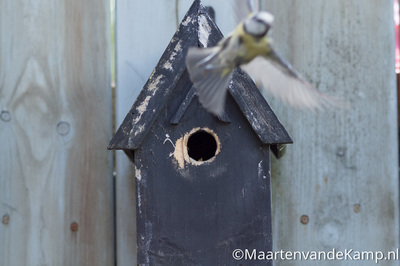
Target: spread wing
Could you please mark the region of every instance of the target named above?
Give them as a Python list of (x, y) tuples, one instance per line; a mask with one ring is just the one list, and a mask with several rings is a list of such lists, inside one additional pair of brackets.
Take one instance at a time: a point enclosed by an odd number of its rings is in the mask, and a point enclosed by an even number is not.
[(236, 0), (233, 2), (233, 6), (235, 17), (237, 24), (248, 17), (250, 13), (255, 13), (259, 11), (259, 1), (255, 0)]
[(220, 50), (220, 46), (216, 46), (216, 47), (201, 49), (193, 47), (189, 48), (186, 60), (186, 65), (190, 78), (194, 85), (201, 104), (206, 110), (218, 116), (222, 116), (224, 111), (224, 107), (227, 90), (229, 84), (232, 76), (232, 69), (223, 63), (219, 55)]
[(261, 88), (269, 92), (274, 96), (294, 107), (313, 109), (323, 109), (330, 106), (342, 106), (346, 104), (335, 98), (324, 94), (317, 90), (309, 83), (288, 63), (281, 58), (276, 52), (272, 51), (270, 55), (267, 57), (258, 56), (248, 64), (241, 67), (251, 75)]

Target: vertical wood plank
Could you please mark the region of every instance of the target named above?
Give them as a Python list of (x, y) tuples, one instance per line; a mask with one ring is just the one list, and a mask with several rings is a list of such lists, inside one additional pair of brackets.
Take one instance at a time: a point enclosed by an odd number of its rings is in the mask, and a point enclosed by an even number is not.
[[(395, 250), (399, 245), (399, 196), (398, 171), (397, 106), (394, 66), (394, 40), (393, 1), (363, 1), (362, 4), (345, 0), (336, 1), (298, 0), (285, 1), (263, 0), (264, 7), (275, 15), (274, 39), (276, 48), (321, 91), (348, 99), (351, 104), (349, 109), (315, 114), (305, 111), (294, 110), (274, 100), (268, 100), (293, 139), (295, 144), (288, 146), (285, 157), (273, 163), (272, 177), (274, 250), (311, 250), (322, 251), (352, 249), (359, 251), (382, 251)], [(334, 265), (369, 265), (370, 261), (335, 261)], [(276, 265), (310, 265), (305, 261), (279, 261)], [(299, 222), (302, 215), (309, 216), (309, 222), (306, 226)], [(382, 265), (398, 265), (397, 261), (382, 261)], [(319, 261), (317, 265), (327, 265), (329, 261)]]
[[(0, 224), (0, 265), (113, 265), (114, 259), (112, 158), (106, 147), (112, 133), (109, 55), (109, 1), (49, 0), (32, 1), (0, 1), (0, 147), (0, 217), (9, 217), (9, 222)], [(71, 228), (72, 223), (76, 223), (77, 227)]]
[[(116, 27), (115, 31), (116, 63), (116, 127), (120, 125), (152, 71), (174, 32), (174, 2), (170, 0), (166, 1), (144, 1), (116, 0)], [(137, 264), (136, 229), (136, 204), (134, 166), (122, 151), (116, 151), (116, 232), (117, 262), (118, 266)]]

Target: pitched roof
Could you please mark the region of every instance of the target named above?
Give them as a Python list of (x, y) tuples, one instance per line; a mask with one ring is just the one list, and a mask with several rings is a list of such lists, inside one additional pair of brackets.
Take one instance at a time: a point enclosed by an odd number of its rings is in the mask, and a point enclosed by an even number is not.
[[(201, 4), (200, 0), (195, 0), (182, 21), (179, 27), (150, 77), (126, 117), (109, 144), (108, 149), (123, 149), (134, 150), (138, 148), (158, 116), (164, 104), (163, 104), (174, 89), (186, 68), (185, 61), (185, 57), (189, 47), (194, 46), (207, 47), (216, 45), (223, 36), (220, 31), (211, 18), (206, 8)], [(233, 80), (228, 89), (242, 112), (245, 116), (263, 144), (274, 144), (293, 143), (290, 137), (259, 91), (254, 83), (242, 70), (238, 68), (233, 75)]]

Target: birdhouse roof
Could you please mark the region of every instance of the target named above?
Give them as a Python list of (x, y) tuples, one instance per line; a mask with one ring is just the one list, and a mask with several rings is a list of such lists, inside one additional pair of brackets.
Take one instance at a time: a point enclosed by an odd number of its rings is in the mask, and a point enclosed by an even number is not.
[[(185, 59), (188, 48), (192, 46), (207, 47), (215, 46), (223, 36), (218, 28), (211, 18), (206, 8), (201, 4), (200, 0), (196, 0), (188, 11), (168, 46), (141, 92), (108, 146), (108, 149), (115, 149), (134, 150), (138, 148), (146, 136), (154, 122), (155, 122), (169, 96), (176, 86), (182, 75), (186, 69)], [(245, 72), (238, 68), (234, 73), (230, 84), (228, 90), (255, 132), (263, 144), (277, 144), (292, 143), (292, 140), (254, 83)]]

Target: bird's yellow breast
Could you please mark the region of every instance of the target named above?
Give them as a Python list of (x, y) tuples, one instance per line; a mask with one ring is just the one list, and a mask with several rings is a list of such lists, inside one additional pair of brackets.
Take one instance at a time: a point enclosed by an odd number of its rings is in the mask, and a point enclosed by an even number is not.
[(243, 46), (241, 55), (245, 58), (246, 63), (254, 59), (255, 57), (260, 56), (267, 56), (271, 50), (270, 43), (268, 36), (260, 37), (256, 37), (249, 34), (244, 31), (243, 23), (240, 23), (234, 32), (238, 35), (241, 40), (241, 45)]
[(244, 30), (243, 23), (240, 23), (236, 28), (233, 33), (226, 37), (220, 41), (219, 46), (220, 50), (218, 54), (218, 64), (214, 63), (216, 65), (223, 68), (222, 73), (222, 77), (226, 75), (236, 67), (248, 63), (256, 57), (259, 56), (268, 56), (271, 51), (270, 40), (267, 36), (261, 37), (256, 37), (248, 33)]

